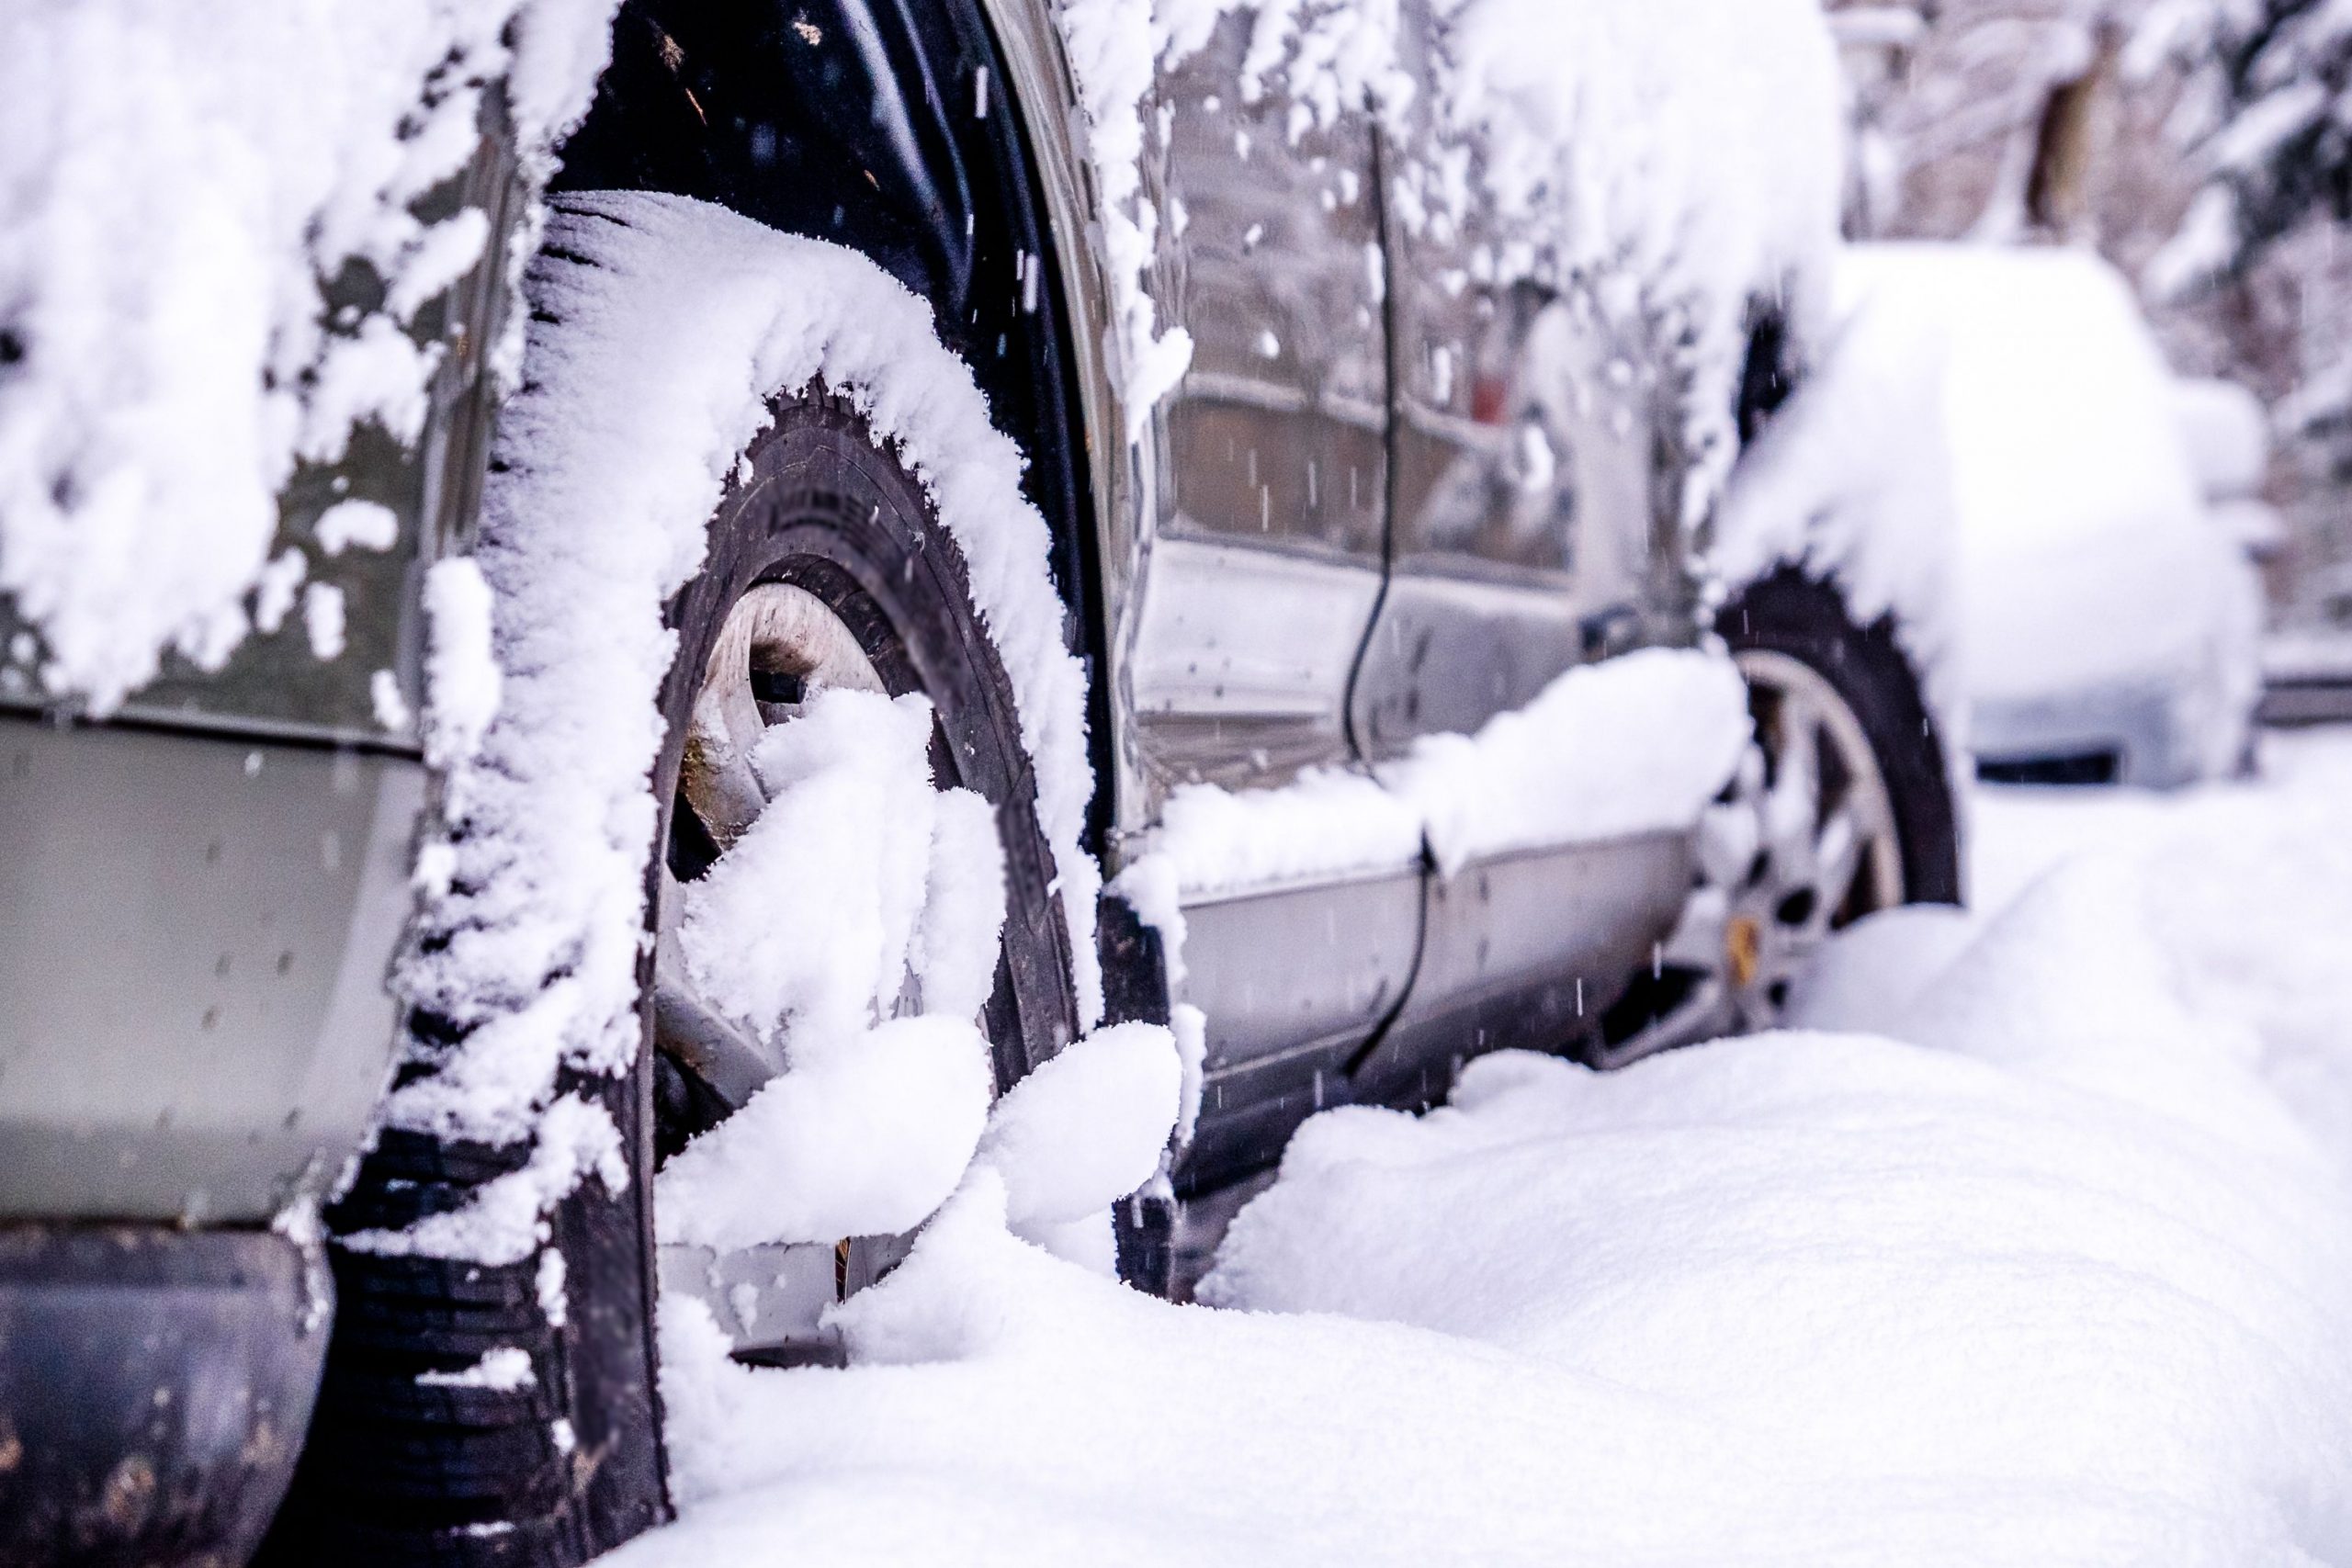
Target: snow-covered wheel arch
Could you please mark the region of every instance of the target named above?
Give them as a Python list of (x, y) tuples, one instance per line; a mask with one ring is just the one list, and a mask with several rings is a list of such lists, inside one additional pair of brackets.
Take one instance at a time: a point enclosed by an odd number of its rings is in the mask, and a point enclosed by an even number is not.
[[(491, 1527), (562, 1562), (594, 1553), (660, 1517), (664, 1489), (650, 1309), (677, 1252), (820, 1251), (837, 1289), (847, 1242), (917, 1227), (962, 1184), (1001, 1184), (1007, 1224), (1046, 1247), (1111, 1269), (1110, 1204), (1151, 1178), (1179, 1117), (1182, 1072), (1168, 1030), (1137, 1022), (1083, 1035), (1016, 1085), (1012, 1080), (1100, 1017), (1092, 923), (1100, 875), (1079, 840), (1090, 793), (1081, 667), (1065, 649), (1044, 521), (1021, 495), (1022, 459), (920, 302), (865, 258), (676, 197), (603, 193), (567, 200), (528, 278), (534, 326), (525, 383), (502, 423), (478, 554), (443, 566), (439, 597), (490, 614), (442, 617), (493, 635), (445, 637), (431, 657), (444, 801), (420, 857), (421, 914), (394, 978), (414, 1012), (408, 1075), (387, 1100), (383, 1141), (334, 1214), (346, 1317), (289, 1514), (298, 1540), (386, 1529), (436, 1554)], [(827, 681), (762, 708), (749, 755), (767, 803), (726, 834), (681, 782), (718, 859), (678, 883), (657, 862), (673, 775), (712, 738), (704, 707), (738, 610), (792, 592), (763, 575), (837, 565), (855, 557), (889, 657), (908, 656), (922, 691), (899, 697)], [(643, 1108), (662, 1080), (643, 1025), (649, 971), (671, 977), (673, 896), (692, 980), (728, 1023), (752, 1030), (774, 1076), (696, 1126)], [(778, 897), (823, 910), (889, 905), (864, 970), (819, 914), (776, 930)], [(999, 1039), (996, 1104), (973, 1011), (992, 971), (1016, 996), (1011, 1055)], [(378, 1453), (430, 1455), (429, 1497), (369, 1479)], [(1003, 897), (1019, 887), (1028, 936), (997, 965)], [(1039, 937), (1038, 901), (1058, 898), (1069, 943)], [(1023, 978), (1043, 963), (1054, 1000), (1034, 1020)], [(915, 624), (943, 592), (953, 634)], [(963, 659), (984, 679), (933, 694)], [(978, 702), (989, 716), (982, 737), (952, 711)], [(709, 1306), (663, 1288), (669, 1316)], [(821, 1319), (785, 1347), (822, 1348)], [(816, 1019), (796, 974), (831, 998)]]
[[(863, 256), (826, 243), (782, 235), (718, 208), (666, 195), (600, 194), (570, 198), (553, 216), (533, 285), (536, 307), (563, 322), (535, 348), (529, 379), (503, 414), (477, 563), (493, 591), (501, 708), (475, 752), (448, 772), (443, 835), (423, 858), (427, 911), (396, 980), (405, 998), (464, 1032), (465, 1043), (390, 1100), (390, 1125), (503, 1145), (530, 1134), (564, 1066), (617, 1073), (638, 1050), (637, 962), (655, 811), (649, 783), (662, 737), (654, 697), (673, 649), (662, 611), (702, 562), (705, 527), (747, 445), (772, 417), (771, 400), (820, 382), (849, 399), (925, 485), (966, 561), (973, 600), (1009, 678), (1036, 784), (1038, 818), (1053, 854), (1083, 1020), (1102, 1013), (1093, 931), (1099, 870), (1080, 840), (1093, 783), (1086, 748), (1084, 668), (1062, 643), (1063, 610), (1048, 568), (1048, 527), (1021, 491), (1022, 455), (992, 424), (968, 371), (938, 340), (927, 307)], [(471, 1244), (502, 1253), (530, 1245), (526, 1235), (480, 1235)]]

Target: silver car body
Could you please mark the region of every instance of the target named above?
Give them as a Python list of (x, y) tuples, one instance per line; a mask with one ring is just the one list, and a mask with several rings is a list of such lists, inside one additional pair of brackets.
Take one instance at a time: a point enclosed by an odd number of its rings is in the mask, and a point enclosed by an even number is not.
[[(1422, 734), (1475, 728), (1587, 659), (1694, 636), (1693, 602), (1676, 532), (1675, 420), (1651, 349), (1521, 286), (1465, 284), (1481, 232), (1433, 234), (1399, 225), (1381, 197), (1389, 129), (1364, 105), (1292, 135), (1278, 95), (1254, 99), (1241, 83), (1250, 16), (1237, 10), (1154, 90), (1183, 112), (1143, 172), (1146, 196), (1188, 220), (1165, 226), (1150, 284), (1168, 319), (1193, 335), (1193, 373), (1136, 427), (1106, 356), (1116, 293), (1078, 95), (1058, 32), (1043, 4), (987, 0), (986, 15), (1018, 104), (1058, 267), (1091, 502), (1112, 735), (1102, 756), (1112, 867), (1175, 784), (1207, 779), (1239, 792), (1278, 788), (1310, 766), (1377, 770)], [(405, 906), (404, 850), (429, 786), (412, 739), (375, 723), (355, 690), (289, 715), (271, 677), (279, 639), (259, 639), (220, 678), (169, 681), (121, 710), (138, 728), (48, 723), (25, 701), (0, 752), (14, 761), (0, 822), (11, 917), (0, 965), (0, 1215), (258, 1223), (323, 1190), (358, 1146), (397, 1036), (380, 986)], [(1470, 1022), (1489, 1045), (1550, 1041), (1595, 1009), (1670, 922), (1688, 876), (1688, 844), (1674, 836), (1525, 852), (1441, 879), (1416, 866), (1201, 899), (1185, 994), (1212, 1018), (1211, 1070), (1219, 1096), (1282, 1101), (1281, 1127), (1324, 1097), (1428, 1093), (1429, 1065), (1406, 1044)], [(499, 243), (419, 329), (452, 344), (420, 446), (353, 457), (405, 522), (387, 578), (354, 588), (354, 623), (413, 684), (417, 574), (467, 536), (491, 410), (480, 354), (497, 334), (523, 195), (494, 122), (454, 200), (491, 210)], [(1541, 426), (1566, 458), (1538, 484), (1513, 469), (1521, 429)], [(1404, 7), (1408, 60), (1425, 56), (1435, 15), (1420, 2)], [(1263, 1162), (1272, 1148), (1234, 1131), (1211, 1166)], [(1577, 423), (1544, 390), (1571, 382), (1603, 400)], [(325, 493), (288, 494), (288, 527)]]

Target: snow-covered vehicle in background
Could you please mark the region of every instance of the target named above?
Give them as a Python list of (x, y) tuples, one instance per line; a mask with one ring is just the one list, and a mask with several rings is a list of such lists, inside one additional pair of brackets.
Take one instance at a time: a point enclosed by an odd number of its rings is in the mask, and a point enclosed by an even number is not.
[(2261, 596), (2255, 553), (2276, 543), (2278, 522), (2258, 498), (2267, 457), (2265, 420), (2250, 394), (2224, 383), (2177, 380), (2169, 371), (2125, 280), (2094, 254), (2074, 249), (1878, 244), (1851, 247), (1841, 263), (1840, 302), (1858, 344), (1902, 343), (1906, 372), (1932, 379), (1934, 412), (1919, 423), (1941, 440), (1939, 464), (1956, 535), (1957, 626), (1974, 752), (1983, 776), (2005, 781), (2170, 786), (2229, 774), (2245, 762), (2260, 686)]
[(996, 1164), (1020, 1235), (1166, 1288), (1179, 1207), (1263, 1171), (1306, 1114), (1335, 1102), (1428, 1103), (1468, 1055), (1529, 1045), (1609, 1065), (1776, 1017), (1794, 969), (1831, 929), (1893, 904), (1957, 898), (1958, 855), (1939, 716), (1889, 594), (1853, 604), (1820, 552), (1749, 547), (1735, 582), (1708, 568), (1718, 493), (1821, 341), (1838, 195), (1835, 62), (1809, 0), (1253, 4), (528, 1), (223, 17), (59, 4), (19, 9), (0, 62), (0, 1536), (8, 1554), (243, 1552), (271, 1521), (270, 1561), (577, 1562), (665, 1512), (653, 1303), (705, 1315), (741, 1358), (795, 1365), (837, 1354), (826, 1311), (880, 1275), (974, 1159)]

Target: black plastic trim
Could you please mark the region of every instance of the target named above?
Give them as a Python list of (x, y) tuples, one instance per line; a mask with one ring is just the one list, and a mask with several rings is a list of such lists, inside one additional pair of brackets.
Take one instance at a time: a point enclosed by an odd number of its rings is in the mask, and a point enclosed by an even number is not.
[(0, 1227), (0, 1562), (56, 1564), (242, 1562), (260, 1537), (289, 1478), (316, 1391), (325, 1344), (330, 1286), (316, 1257), (280, 1234), (256, 1231), (187, 1231), (168, 1227), (26, 1224)]

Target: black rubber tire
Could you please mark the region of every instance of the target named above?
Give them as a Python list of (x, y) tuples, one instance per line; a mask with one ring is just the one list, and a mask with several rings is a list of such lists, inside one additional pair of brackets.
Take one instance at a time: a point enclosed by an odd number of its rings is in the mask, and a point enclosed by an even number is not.
[[(552, 1214), (555, 1245), (566, 1259), (566, 1303), (559, 1324), (539, 1304), (536, 1261), (500, 1268), (331, 1249), (340, 1302), (322, 1391), (300, 1472), (260, 1561), (275, 1564), (578, 1564), (658, 1523), (668, 1514), (652, 1337), (655, 1061), (650, 1046), (626, 1078), (568, 1077), (558, 1091), (592, 1096), (611, 1112), (631, 1156), (632, 1181), (621, 1195), (585, 1181)], [(707, 567), (670, 608), (680, 648), (661, 699), (669, 734), (654, 780), (668, 846), (687, 709), (727, 609), (756, 583), (789, 581), (826, 601), (857, 635), (892, 692), (922, 691), (940, 715), (932, 757), (939, 785), (970, 787), (995, 804), (1007, 867), (1009, 919), (988, 1021), (1000, 1089), (1067, 1044), (1078, 1024), (1065, 930), (1008, 681), (972, 606), (963, 560), (918, 483), (846, 402), (821, 395), (781, 404), (711, 523)], [(528, 1153), (388, 1133), (328, 1219), (335, 1235), (384, 1226), (461, 1206), (482, 1183), (518, 1166)], [(500, 1345), (527, 1349), (535, 1379), (513, 1392), (418, 1385), (418, 1372), (462, 1369)], [(651, 1034), (650, 953), (641, 975), (644, 1039)], [(556, 1440), (559, 1421), (571, 1424), (571, 1450)]]
[(1945, 745), (1937, 729), (1918, 675), (1901, 645), (1894, 619), (1884, 615), (1867, 627), (1857, 626), (1836, 585), (1786, 567), (1745, 587), (1717, 616), (1717, 630), (1733, 649), (1769, 649), (1799, 660), (1825, 677), (1860, 722), (1887, 784), (1904, 864), (1905, 903), (1960, 903), (1962, 892), (1958, 811)]

